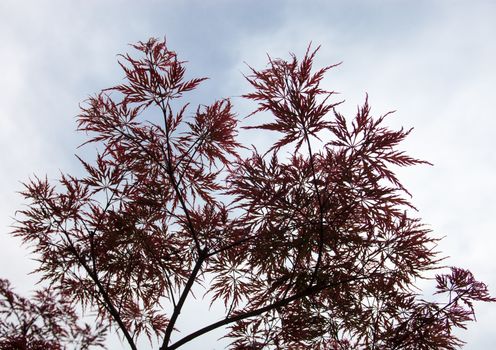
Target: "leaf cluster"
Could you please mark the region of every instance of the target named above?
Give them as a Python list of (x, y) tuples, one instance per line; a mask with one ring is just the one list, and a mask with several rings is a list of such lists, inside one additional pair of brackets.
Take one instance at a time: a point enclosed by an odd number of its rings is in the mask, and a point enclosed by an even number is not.
[[(225, 98), (191, 110), (183, 95), (195, 90), (205, 78), (185, 79), (185, 65), (164, 41), (152, 39), (133, 45), (141, 57), (120, 56), (126, 82), (96, 94), (83, 104), (77, 125), (100, 150), (93, 161), (80, 159), (85, 176), (62, 175), (57, 185), (37, 177), (26, 183), (22, 193), (29, 205), (19, 212), (15, 233), (34, 248), (42, 278), (68, 302), (50, 299), (54, 309), (75, 304), (96, 311), (98, 323), (117, 329), (132, 349), (137, 349), (136, 340), (142, 335), (159, 341), (161, 350), (172, 350), (216, 328), (226, 326), (231, 349), (454, 349), (462, 343), (451, 332), (474, 319), (473, 301), (493, 302), (484, 284), (475, 280), (469, 271), (457, 268), (436, 278), (438, 291), (448, 299), (442, 303), (421, 300), (414, 283), (428, 271), (438, 268), (441, 258), (435, 250), (437, 241), (414, 213), (407, 191), (396, 176), (393, 168), (427, 163), (409, 156), (397, 148), (411, 130), (392, 130), (384, 124), (387, 114), (374, 118), (367, 99), (350, 121), (336, 111), (341, 102), (330, 102), (334, 94), (320, 87), (325, 75), (334, 65), (314, 71), (313, 64), (317, 51), (309, 47), (300, 62), (293, 54), (289, 61), (269, 58), (268, 66), (245, 77), (254, 90), (244, 96), (258, 105), (253, 113), (264, 112), (267, 122), (247, 128), (278, 133), (279, 137), (264, 153), (255, 148), (244, 158), (237, 153), (244, 147), (237, 141), (238, 123), (231, 101)], [(202, 287), (213, 304), (217, 300), (225, 306), (224, 317), (176, 340), (177, 321), (188, 298)], [(19, 317), (14, 336), (3, 336), (15, 342), (25, 321)], [(0, 304), (11, 318), (9, 303)], [(65, 308), (72, 322), (75, 314)], [(290, 151), (282, 156), (282, 146)]]
[(74, 305), (59, 295), (56, 295), (55, 291), (49, 288), (45, 288), (38, 291), (29, 299), (24, 298), (15, 293), (7, 280), (0, 279), (0, 349), (34, 350), (55, 349), (66, 349), (68, 344), (74, 349), (88, 349), (92, 347), (103, 347), (107, 332), (107, 327), (100, 323), (93, 327), (88, 324), (80, 324)]

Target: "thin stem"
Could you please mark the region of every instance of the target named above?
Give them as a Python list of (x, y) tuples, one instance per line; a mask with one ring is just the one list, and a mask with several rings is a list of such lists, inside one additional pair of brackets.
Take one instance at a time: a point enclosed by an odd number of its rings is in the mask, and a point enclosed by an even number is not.
[[(62, 225), (60, 221), (53, 219), (65, 237), (70, 246), (72, 252), (80, 264), (96, 285), (99, 292), (103, 299), (103, 304), (104, 306), (114, 319), (123, 333), (132, 350), (137, 350), (137, 348), (133, 340), (133, 339), (120, 316), (119, 311), (115, 307), (109, 295), (101, 283), (99, 279), (97, 274), (93, 272), (91, 268), (86, 261), (81, 255), (72, 241), (66, 229)], [(47, 210), (47, 207), (42, 209)]]
[[(193, 149), (194, 147), (195, 149), (193, 155), (188, 158), (190, 158), (189, 162), (191, 162), (191, 161), (198, 149), (201, 145), (204, 139), (204, 135), (202, 133), (202, 136), (197, 138), (190, 146), (186, 152), (179, 158), (173, 169), (173, 171), (177, 170), (177, 169), (182, 162), (185, 158)], [(198, 142), (200, 144), (195, 148), (195, 147)], [(189, 164), (189, 163), (185, 166), (187, 167)]]
[(163, 116), (165, 129), (167, 152), (166, 160), (167, 164), (167, 173), (173, 186), (174, 190), (182, 208), (186, 218), (188, 227), (194, 241), (197, 251), (201, 253), (202, 249), (192, 222), (189, 212), (187, 208), (186, 203), (180, 190), (179, 185), (174, 175), (174, 168), (172, 164), (172, 152), (170, 142), (170, 132), (167, 121), (167, 108), (170, 109), (169, 103), (165, 104), (162, 100), (159, 106), (161, 108)]
[(364, 279), (370, 278), (370, 276), (363, 276), (348, 279), (329, 284), (313, 285), (300, 292), (295, 294), (290, 297), (284, 298), (264, 307), (243, 313), (218, 321), (194, 332), (185, 337), (168, 347), (162, 347), (161, 350), (174, 350), (196, 338), (217, 328), (248, 318), (259, 315), (265, 312), (281, 307), (285, 306), (294, 301), (320, 292), (328, 288), (341, 284)]
[(196, 248), (200, 253), (201, 247), (195, 230), (185, 202), (174, 175), (172, 169), (172, 164), (168, 156), (166, 156), (167, 166), (161, 163), (161, 161), (154, 156), (150, 151), (131, 135), (126, 133), (116, 128), (115, 129), (117, 132), (131, 141), (143, 150), (152, 160), (156, 162), (159, 167), (166, 172), (170, 179), (172, 185), (177, 196), (186, 218), (188, 227), (194, 241)]
[(185, 287), (176, 306), (169, 322), (166, 329), (164, 339), (160, 350), (168, 350), (167, 344), (169, 343), (171, 335), (178, 317), (181, 312), (182, 308), (187, 297), (195, 281), (202, 264), (207, 257), (207, 253), (206, 249), (201, 251), (197, 261), (190, 275)]
[[(419, 329), (430, 323), (434, 322), (434, 321), (438, 315), (452, 305), (457, 303), (458, 300), (471, 291), (471, 288), (469, 288), (449, 302), (443, 307), (438, 310), (432, 317), (428, 318), (423, 318), (419, 324), (415, 329)], [(391, 348), (391, 350), (397, 349), (403, 345), (405, 345), (401, 343), (408, 338), (409, 333), (405, 333), (396, 340)], [(408, 319), (401, 324), (396, 330), (396, 335), (407, 326), (410, 319)]]
[(304, 136), (307, 146), (309, 154), (310, 160), (310, 165), (312, 173), (313, 178), (313, 182), (319, 207), (319, 241), (317, 261), (314, 270), (310, 283), (310, 285), (314, 283), (317, 277), (318, 271), (320, 267), (322, 259), (324, 242), (324, 220), (323, 205), (322, 200), (319, 189), (317, 183), (314, 157), (313, 154), (307, 130), (305, 125), (303, 125)]

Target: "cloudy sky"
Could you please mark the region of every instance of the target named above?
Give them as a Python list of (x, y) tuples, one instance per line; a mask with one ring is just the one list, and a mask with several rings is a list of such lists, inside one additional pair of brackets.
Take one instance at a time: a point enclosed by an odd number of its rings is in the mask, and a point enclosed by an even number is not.
[[(247, 72), (245, 62), (255, 67), (262, 67), (268, 53), (275, 57), (287, 57), (288, 52), (302, 53), (310, 41), (323, 45), (317, 60), (320, 65), (344, 62), (329, 74), (325, 87), (340, 92), (346, 103), (341, 110), (350, 115), (363, 100), (366, 92), (375, 114), (398, 110), (388, 123), (393, 127), (415, 127), (414, 132), (403, 146), (410, 154), (433, 162), (435, 167), (421, 166), (401, 171), (401, 178), (412, 194), (420, 215), (439, 237), (446, 236), (439, 247), (449, 257), (447, 264), (468, 268), (496, 294), (496, 180), (496, 114), (494, 105), (496, 78), (496, 1), (403, 1), (399, 0), (327, 1), (186, 0), (100, 1), (0, 0), (0, 277), (9, 278), (21, 292), (29, 291), (37, 277), (26, 275), (34, 266), (27, 249), (19, 247), (19, 241), (7, 235), (15, 211), (23, 205), (15, 192), (21, 189), (20, 182), (35, 174), (56, 178), (59, 172), (78, 172), (80, 168), (73, 155), (84, 137), (74, 131), (78, 104), (91, 94), (122, 81), (122, 74), (116, 62), (116, 54), (129, 51), (129, 43), (166, 35), (169, 43), (188, 64), (190, 74), (210, 77), (195, 97), (195, 102), (208, 103), (219, 97), (232, 97), (241, 117), (251, 107), (237, 97), (249, 89), (241, 74)], [(491, 332), (496, 322), (496, 305), (479, 305), (476, 323), (460, 334), (467, 342), (465, 349), (476, 350), (496, 348), (496, 336)], [(191, 347), (215, 348), (215, 335)]]

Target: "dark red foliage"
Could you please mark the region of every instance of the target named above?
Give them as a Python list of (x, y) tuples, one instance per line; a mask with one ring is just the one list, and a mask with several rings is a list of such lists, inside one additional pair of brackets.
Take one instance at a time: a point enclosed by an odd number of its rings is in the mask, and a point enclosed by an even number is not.
[[(263, 112), (268, 121), (247, 128), (279, 132), (280, 137), (262, 153), (255, 148), (244, 158), (237, 153), (244, 148), (237, 140), (238, 123), (230, 100), (223, 99), (189, 112), (188, 103), (182, 103), (183, 94), (195, 89), (205, 78), (185, 79), (185, 66), (164, 42), (153, 39), (132, 46), (140, 52), (141, 57), (121, 56), (126, 82), (90, 98), (83, 107), (77, 125), (99, 149), (94, 161), (80, 160), (86, 176), (63, 175), (56, 186), (38, 177), (26, 183), (23, 194), (29, 205), (20, 212), (14, 234), (32, 246), (40, 264), (37, 271), (51, 287), (31, 302), (14, 295), (3, 281), (1, 344), (8, 348), (35, 349), (42, 347), (62, 348), (69, 343), (69, 335), (92, 340), (89, 329), (77, 326), (73, 304), (95, 311), (97, 321), (118, 330), (133, 350), (140, 335), (159, 340), (161, 350), (172, 350), (218, 327), (227, 326), (232, 349), (453, 349), (463, 343), (453, 335), (452, 330), (474, 320), (473, 301), (495, 302), (484, 284), (475, 280), (469, 271), (457, 268), (436, 277), (438, 293), (447, 296), (444, 302), (426, 302), (415, 293), (415, 281), (439, 266), (440, 258), (434, 249), (437, 241), (414, 214), (407, 192), (391, 168), (426, 163), (400, 152), (397, 147), (411, 131), (391, 130), (384, 125), (385, 116), (373, 117), (367, 99), (351, 121), (335, 111), (340, 102), (328, 102), (333, 95), (319, 86), (331, 66), (315, 71), (311, 68), (317, 51), (308, 49), (301, 62), (292, 54), (290, 61), (270, 59), (267, 69), (255, 70), (246, 78), (255, 90), (243, 96), (259, 104), (254, 113)], [(211, 303), (218, 300), (225, 306), (225, 317), (172, 343), (171, 335), (179, 331), (176, 321), (193, 290), (206, 282)], [(51, 336), (38, 337), (38, 331)]]
[(99, 324), (93, 329), (88, 324), (80, 325), (78, 321), (78, 316), (73, 304), (62, 296), (57, 296), (49, 287), (36, 292), (30, 300), (21, 297), (14, 293), (8, 281), (0, 278), (0, 349), (11, 350), (29, 350), (64, 349), (70, 344), (73, 348), (86, 349), (90, 347), (102, 347), (106, 336), (106, 326)]

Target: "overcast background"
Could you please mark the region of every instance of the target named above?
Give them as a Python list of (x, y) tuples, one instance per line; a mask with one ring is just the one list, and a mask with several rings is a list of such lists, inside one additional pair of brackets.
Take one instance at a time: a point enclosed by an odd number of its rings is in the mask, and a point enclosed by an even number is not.
[[(59, 171), (77, 173), (81, 170), (73, 155), (84, 137), (74, 131), (78, 104), (93, 93), (120, 82), (123, 76), (116, 62), (118, 53), (130, 51), (129, 43), (166, 35), (171, 48), (177, 51), (182, 59), (188, 60), (189, 76), (210, 76), (193, 98), (194, 102), (209, 103), (219, 97), (232, 97), (241, 117), (252, 107), (236, 97), (250, 89), (241, 76), (248, 71), (243, 61), (259, 68), (265, 64), (267, 52), (276, 57), (286, 57), (289, 50), (301, 55), (310, 41), (323, 45), (317, 60), (320, 65), (344, 62), (327, 76), (326, 87), (339, 92), (347, 103), (340, 109), (350, 117), (368, 92), (373, 112), (378, 115), (394, 109), (398, 111), (388, 122), (393, 127), (416, 127), (403, 147), (412, 155), (433, 162), (435, 167), (421, 166), (401, 171), (401, 178), (412, 194), (420, 215), (438, 237), (445, 236), (439, 247), (449, 257), (447, 264), (468, 268), (496, 294), (496, 217), (495, 213), (496, 127), (495, 96), (496, 74), (496, 1), (214, 1), (40, 1), (0, 0), (0, 277), (9, 278), (21, 293), (29, 292), (37, 276), (27, 276), (34, 266), (27, 249), (20, 247), (20, 242), (8, 235), (15, 210), (21, 208), (20, 197), (14, 192), (21, 189), (20, 182), (35, 174), (57, 179)], [(459, 333), (467, 343), (465, 349), (480, 350), (496, 348), (496, 337), (493, 332), (496, 321), (496, 305), (477, 305), (477, 323), (470, 324), (468, 330)], [(185, 349), (221, 349), (223, 345), (214, 341), (222, 332), (202, 338)], [(202, 319), (204, 315), (192, 307), (184, 317), (183, 322)], [(242, 138), (253, 143), (260, 142), (253, 133)], [(119, 342), (113, 341), (110, 348), (120, 349)]]

